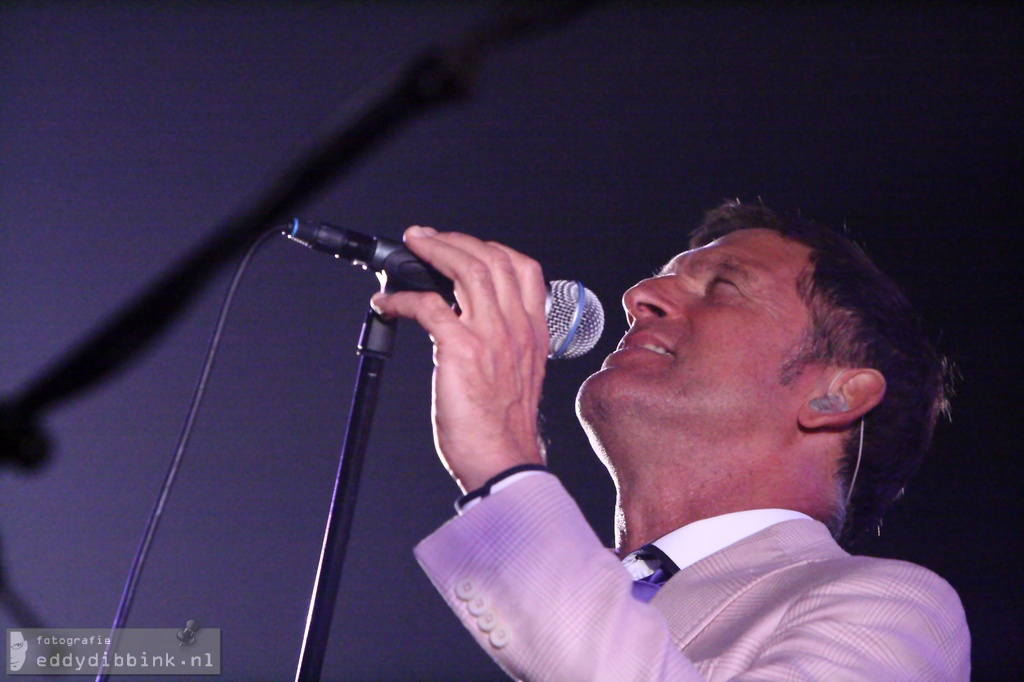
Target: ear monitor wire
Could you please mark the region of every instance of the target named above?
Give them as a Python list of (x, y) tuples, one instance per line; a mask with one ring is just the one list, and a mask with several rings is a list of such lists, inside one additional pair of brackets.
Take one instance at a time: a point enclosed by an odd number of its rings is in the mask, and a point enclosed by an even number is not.
[(859, 442), (857, 459), (844, 504), (849, 505), (857, 478), (859, 471), (863, 450), (864, 440), (864, 436), (866, 417), (862, 417), (860, 427)]
[[(837, 374), (832, 381), (825, 396), (811, 400), (809, 404), (812, 408), (821, 412), (832, 413), (841, 412), (847, 410), (849, 406), (844, 396), (840, 393), (833, 393), (833, 387), (842, 374)], [(864, 436), (866, 417), (861, 417), (860, 424), (858, 452), (854, 470), (845, 500), (845, 504), (849, 505), (858, 475), (863, 453)]]

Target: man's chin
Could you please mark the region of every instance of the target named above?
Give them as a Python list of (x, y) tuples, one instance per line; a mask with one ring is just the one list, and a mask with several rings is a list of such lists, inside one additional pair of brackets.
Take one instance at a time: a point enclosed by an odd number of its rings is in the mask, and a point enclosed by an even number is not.
[(604, 367), (591, 375), (581, 384), (576, 396), (576, 411), (578, 419), (589, 430), (588, 426), (603, 423), (613, 419), (628, 404), (636, 400), (638, 391), (643, 394), (647, 381), (639, 380), (635, 373), (619, 367)]
[(606, 362), (602, 367), (587, 378), (581, 385), (577, 397), (590, 393), (611, 395), (625, 391), (645, 390), (657, 376), (663, 375), (663, 371), (654, 370), (650, 368)]

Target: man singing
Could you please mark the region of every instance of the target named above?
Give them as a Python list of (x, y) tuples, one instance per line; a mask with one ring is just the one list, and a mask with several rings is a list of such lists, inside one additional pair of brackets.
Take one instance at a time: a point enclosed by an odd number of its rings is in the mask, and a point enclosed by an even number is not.
[(416, 556), (440, 593), (482, 647), (513, 677), (531, 680), (969, 680), (969, 634), (958, 596), (941, 578), (915, 564), (850, 555), (840, 547), (875, 529), (918, 467), (929, 445), (936, 418), (945, 406), (943, 367), (903, 295), (848, 239), (803, 220), (786, 221), (766, 208), (729, 203), (711, 212), (691, 238), (690, 248), (623, 295), (629, 329), (617, 348), (579, 389), (577, 415), (616, 485), (615, 554), (602, 545), (557, 479), (545, 470), (537, 423), (548, 343), (544, 281), (538, 263), (502, 245), (416, 226), (406, 231), (407, 248), (454, 281), (459, 314), (434, 293), (377, 294), (371, 302), (381, 314), (416, 319), (435, 341), (434, 428), (436, 451), (464, 493), (457, 516), (416, 547)]

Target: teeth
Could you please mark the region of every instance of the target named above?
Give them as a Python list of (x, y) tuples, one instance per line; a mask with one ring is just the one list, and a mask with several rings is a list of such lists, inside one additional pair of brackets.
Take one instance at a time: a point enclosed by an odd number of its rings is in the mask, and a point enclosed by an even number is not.
[(639, 347), (664, 355), (669, 355), (668, 351), (663, 348), (655, 346), (650, 344), (644, 343)]

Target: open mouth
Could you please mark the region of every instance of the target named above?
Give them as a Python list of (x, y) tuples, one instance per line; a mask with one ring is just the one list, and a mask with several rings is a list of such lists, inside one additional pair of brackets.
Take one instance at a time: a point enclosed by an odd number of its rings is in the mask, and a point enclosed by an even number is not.
[(671, 356), (670, 352), (663, 348), (649, 343), (642, 343), (638, 347), (657, 353), (661, 355)]

